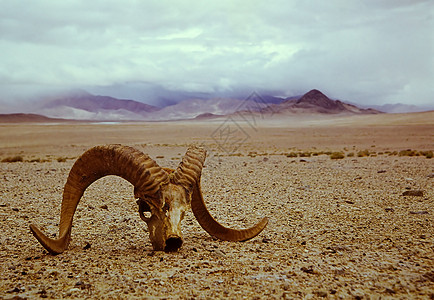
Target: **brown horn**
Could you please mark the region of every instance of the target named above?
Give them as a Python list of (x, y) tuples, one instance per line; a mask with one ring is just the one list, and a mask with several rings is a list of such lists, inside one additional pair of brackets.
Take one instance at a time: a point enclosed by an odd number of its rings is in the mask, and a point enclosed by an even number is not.
[(216, 221), (209, 212), (205, 204), (202, 194), (199, 180), (194, 186), (192, 197), (191, 206), (193, 212), (198, 222), (204, 230), (210, 234), (210, 235), (222, 240), (229, 241), (245, 241), (255, 237), (265, 228), (268, 223), (268, 218), (264, 218), (257, 224), (250, 228), (237, 230), (225, 227)]
[(196, 182), (200, 180), (201, 173), (206, 156), (206, 150), (200, 147), (194, 146), (190, 146), (187, 151), (178, 167), (174, 172), (170, 174), (173, 182), (181, 185), (191, 192)]
[(29, 225), (33, 234), (44, 247), (48, 251), (52, 254), (61, 254), (68, 246), (70, 239), (73, 217), (78, 204), (86, 188), (95, 181), (102, 177), (109, 175), (117, 175), (127, 180), (134, 185), (135, 193), (145, 194), (151, 196), (157, 193), (161, 184), (168, 182), (168, 174), (161, 168), (147, 155), (131, 147), (116, 145), (109, 145), (105, 146), (99, 146), (92, 148), (87, 151), (76, 161), (71, 170), (64, 188), (59, 229), (59, 239), (53, 239), (49, 238), (34, 225)]

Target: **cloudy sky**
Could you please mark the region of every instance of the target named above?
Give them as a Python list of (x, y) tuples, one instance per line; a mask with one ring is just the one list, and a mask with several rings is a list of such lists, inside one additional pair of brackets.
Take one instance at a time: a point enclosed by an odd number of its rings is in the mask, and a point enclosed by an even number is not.
[(105, 1), (0, 0), (0, 101), (11, 101), (53, 89), (80, 88), (111, 91), (114, 96), (129, 96), (113, 88), (130, 83), (156, 84), (167, 90), (212, 93), (236, 90), (240, 88), (271, 91), (282, 96), (290, 96), (306, 92), (315, 87), (331, 97), (364, 104), (405, 103), (428, 105), (434, 103), (434, 2), (429, 0), (379, 0), (350, 1), (346, 0), (314, 1), (305, 0), (259, 1), (170, 1), (166, 0), (148, 1)]

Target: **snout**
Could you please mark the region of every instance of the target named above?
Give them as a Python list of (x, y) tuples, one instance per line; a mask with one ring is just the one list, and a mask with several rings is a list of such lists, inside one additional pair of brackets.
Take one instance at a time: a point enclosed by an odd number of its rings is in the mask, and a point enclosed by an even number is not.
[(183, 241), (181, 237), (173, 235), (166, 239), (165, 244), (164, 251), (167, 252), (174, 252), (178, 250), (182, 245)]

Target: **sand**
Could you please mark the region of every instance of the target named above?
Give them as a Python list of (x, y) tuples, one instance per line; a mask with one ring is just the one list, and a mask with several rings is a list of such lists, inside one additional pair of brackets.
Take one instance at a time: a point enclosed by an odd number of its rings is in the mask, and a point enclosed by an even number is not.
[[(31, 298), (182, 299), (213, 299), (220, 298), (243, 299), (316, 299), (321, 298), (340, 299), (432, 299), (434, 295), (433, 159), (422, 156), (400, 156), (395, 153), (407, 149), (422, 151), (434, 150), (434, 119), (432, 114), (390, 115), (356, 117), (261, 120), (219, 119), (210, 121), (190, 122), (108, 124), (0, 124), (0, 159), (20, 155), (23, 162), (0, 163), (0, 298), (9, 299)], [(72, 164), (81, 153), (93, 145), (117, 143), (133, 146), (151, 155), (162, 167), (176, 167), (189, 144), (203, 145), (209, 153), (202, 176), (202, 189), (209, 209), (215, 218), (224, 225), (239, 228), (251, 226), (265, 216), (271, 220), (264, 231), (252, 240), (239, 243), (219, 241), (209, 236), (188, 211), (182, 225), (185, 243), (177, 253), (153, 252), (146, 225), (139, 217), (131, 185), (121, 178), (109, 176), (97, 181), (88, 188), (78, 207), (74, 220), (71, 243), (67, 251), (57, 256), (50, 256), (30, 233), (28, 225), (34, 222), (51, 235), (57, 234), (62, 190)], [(344, 153), (344, 159), (331, 159), (327, 153), (336, 151)], [(423, 196), (403, 196), (404, 191), (422, 191)], [(357, 153), (367, 149), (371, 156), (359, 157)], [(308, 153), (306, 157), (292, 157), (292, 153)]]

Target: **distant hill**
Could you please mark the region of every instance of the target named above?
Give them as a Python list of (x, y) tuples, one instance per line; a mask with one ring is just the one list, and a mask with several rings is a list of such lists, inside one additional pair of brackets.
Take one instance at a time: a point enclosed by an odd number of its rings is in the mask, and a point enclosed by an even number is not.
[(38, 113), (52, 117), (84, 120), (82, 119), (95, 120), (141, 120), (148, 114), (158, 111), (160, 108), (137, 101), (125, 99), (119, 99), (107, 96), (93, 95), (87, 92), (79, 90), (52, 97), (44, 101), (37, 110)]
[(397, 103), (395, 104), (374, 105), (373, 104), (372, 108), (388, 113), (400, 113), (419, 112), (428, 111), (433, 109), (434, 107), (427, 107), (412, 105)]
[(25, 122), (34, 123), (42, 123), (61, 122), (65, 122), (70, 120), (51, 118), (44, 116), (36, 114), (12, 113), (14, 114), (0, 114), (0, 123), (21, 123)]
[(191, 119), (201, 115), (211, 114), (220, 116), (224, 115), (228, 115), (241, 110), (250, 110), (259, 111), (270, 104), (263, 101), (265, 100), (258, 101), (253, 99), (248, 99), (242, 100), (230, 98), (215, 98), (213, 99), (191, 99), (182, 101), (176, 104), (165, 107), (159, 111), (148, 115), (148, 118), (155, 119), (167, 119), (171, 120), (180, 119)]
[(279, 104), (270, 106), (263, 111), (278, 113), (294, 113), (301, 114), (305, 113), (314, 114), (340, 114), (344, 113), (355, 114), (376, 114), (382, 112), (377, 110), (368, 108), (369, 109), (360, 108), (355, 105), (343, 102), (339, 100), (332, 100), (318, 90), (314, 89), (299, 97), (292, 97)]
[(51, 100), (43, 105), (43, 108), (51, 108), (61, 106), (68, 106), (74, 108), (85, 110), (91, 112), (97, 112), (101, 110), (117, 110), (121, 109), (132, 112), (136, 113), (151, 112), (157, 111), (160, 109), (157, 107), (140, 102), (132, 100), (123, 99), (119, 99), (107, 96), (93, 95), (84, 91), (81, 91), (73, 93), (64, 95), (65, 96), (55, 99)]

